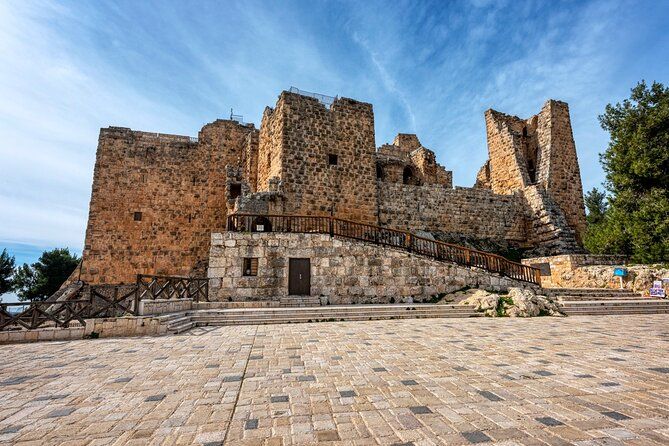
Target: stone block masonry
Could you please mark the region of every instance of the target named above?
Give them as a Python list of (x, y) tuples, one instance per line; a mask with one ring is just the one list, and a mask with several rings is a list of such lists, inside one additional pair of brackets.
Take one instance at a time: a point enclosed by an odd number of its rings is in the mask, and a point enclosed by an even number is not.
[(158, 317), (146, 316), (135, 317), (130, 315), (129, 317), (114, 317), (108, 318), (86, 319), (85, 327), (76, 322), (69, 328), (44, 328), (32, 330), (0, 331), (0, 344), (46, 341), (59, 341), (92, 338), (146, 336), (165, 335), (168, 329), (167, 319)]
[(329, 215), (334, 212), (338, 217), (366, 223), (377, 223), (374, 124), (372, 105), (345, 98), (336, 99), (329, 108), (316, 99), (283, 91), (274, 110), (266, 110), (260, 140), (258, 183), (267, 189), (272, 176), (282, 178), (287, 213), (313, 215)]
[(230, 191), (226, 183), (225, 166), (239, 163), (247, 135), (256, 132), (252, 126), (242, 126), (233, 121), (218, 120), (203, 127), (197, 141), (185, 136), (155, 134), (114, 127), (101, 130), (98, 147), (80, 279), (91, 284), (108, 283), (132, 283), (138, 273), (179, 275), (204, 274), (211, 230), (225, 228), (226, 209)]
[(380, 225), (402, 230), (418, 230), (449, 233), (507, 242), (521, 246), (525, 239), (526, 213), (521, 194), (499, 195), (483, 189), (460, 188), (452, 189), (434, 185), (414, 186), (410, 185), (379, 183), (379, 221)]
[[(320, 296), (331, 304), (414, 302), (425, 302), (442, 293), (448, 293), (467, 287), (478, 287), (491, 290), (502, 291), (512, 287), (529, 287), (527, 283), (491, 274), (485, 271), (437, 261), (402, 251), (380, 247), (376, 245), (343, 240), (320, 234), (262, 233), (244, 233), (229, 232), (220, 234), (213, 233), (209, 261), (210, 299), (224, 301), (278, 300), (288, 294), (288, 280), (289, 258), (309, 258), (311, 267), (311, 295)], [(243, 268), (244, 258), (258, 258), (257, 276), (245, 276)]]
[(144, 132), (113, 126), (100, 131), (82, 265), (73, 279), (95, 284), (133, 283), (137, 274), (184, 275), (205, 276), (208, 267), (211, 234), (225, 232), (227, 216), (233, 213), (331, 215), (338, 218), (411, 231), (429, 231), (467, 240), (502, 241), (504, 246), (533, 249), (533, 256), (578, 252), (585, 224), (581, 182), (567, 104), (549, 100), (538, 114), (525, 120), (490, 110), (485, 113), (489, 159), (477, 176), (475, 188), (453, 188), (451, 172), (438, 163), (434, 152), (423, 145), (415, 134), (399, 133), (392, 143), (376, 148), (373, 104), (341, 97), (322, 102), (317, 95), (283, 91), (273, 108), (266, 107), (259, 129), (230, 120), (217, 120), (202, 127), (197, 138)]
[[(571, 127), (568, 104), (560, 101), (548, 100), (538, 114), (525, 120), (492, 110), (485, 112), (489, 159), (478, 173), (476, 187), (488, 189), (499, 195), (522, 191), (527, 195), (531, 214), (539, 221), (533, 224), (535, 231), (530, 230), (527, 238), (534, 239), (531, 244), (545, 248), (551, 252), (571, 252), (579, 247), (586, 225), (582, 186), (576, 150)], [(546, 224), (554, 225), (550, 235), (545, 237)]]

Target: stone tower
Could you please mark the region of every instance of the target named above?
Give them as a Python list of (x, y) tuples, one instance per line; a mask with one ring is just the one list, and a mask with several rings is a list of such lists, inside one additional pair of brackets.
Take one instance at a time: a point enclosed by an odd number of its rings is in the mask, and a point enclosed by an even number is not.
[(489, 159), (478, 173), (476, 187), (489, 189), (498, 194), (510, 194), (521, 190), (535, 215), (528, 239), (555, 252), (576, 250), (574, 244), (580, 245), (586, 227), (583, 194), (580, 173), (567, 103), (549, 99), (538, 114), (526, 119), (511, 116), (489, 109), (485, 114), (489, 155)]
[(347, 98), (332, 98), (332, 104), (325, 104), (315, 98), (295, 93), (283, 91), (274, 109), (266, 108), (263, 116), (259, 139), (257, 170), (257, 191), (269, 191), (272, 180), (281, 182), (286, 213), (314, 215), (334, 215), (341, 218), (367, 223), (377, 223), (377, 207), (374, 120), (372, 105)]

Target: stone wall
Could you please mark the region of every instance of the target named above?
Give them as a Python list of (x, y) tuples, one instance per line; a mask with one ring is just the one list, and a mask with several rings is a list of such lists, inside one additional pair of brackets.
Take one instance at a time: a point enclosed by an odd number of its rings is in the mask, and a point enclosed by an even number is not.
[(549, 100), (540, 113), (526, 120), (489, 110), (485, 115), (490, 159), (477, 175), (476, 189), (452, 188), (452, 173), (437, 163), (435, 153), (423, 146), (416, 135), (399, 133), (393, 142), (375, 149), (373, 105), (346, 98), (334, 98), (329, 106), (310, 96), (283, 91), (274, 108), (265, 108), (260, 129), (230, 120), (217, 120), (202, 127), (197, 138), (133, 131), (127, 128), (109, 127), (100, 131), (83, 259), (77, 279), (93, 284), (134, 282), (136, 274), (205, 275), (211, 233), (224, 230), (229, 212), (325, 215), (402, 229), (425, 230), (480, 239), (504, 240), (520, 247), (543, 247), (550, 251), (576, 252), (585, 223), (580, 179), (567, 104)]
[(157, 299), (153, 300), (141, 300), (139, 306), (139, 315), (155, 315), (179, 312), (191, 310), (193, 307), (193, 303), (192, 299)]
[[(452, 172), (447, 170), (437, 162), (435, 153), (423, 146), (415, 134), (398, 134), (392, 144), (385, 144), (378, 148), (376, 154), (376, 163), (377, 179), (387, 183), (394, 183), (416, 185), (424, 185), (437, 184), (452, 189)], [(408, 169), (412, 176), (407, 180), (405, 173)]]
[(551, 100), (542, 109), (542, 114), (549, 114), (550, 130), (550, 164), (544, 168), (550, 171), (546, 173), (545, 186), (553, 199), (561, 209), (565, 216), (570, 227), (574, 230), (578, 241), (581, 242), (586, 228), (585, 210), (580, 172), (570, 119), (568, 104), (563, 102)]
[(665, 277), (669, 278), (669, 269), (656, 265), (638, 265), (626, 266), (626, 258), (622, 256), (582, 254), (562, 255), (530, 258), (521, 260), (523, 264), (542, 268), (541, 281), (542, 287), (551, 288), (609, 288), (616, 289), (620, 288), (621, 282), (619, 278), (613, 275), (614, 268), (623, 266), (629, 271), (629, 275), (623, 279), (622, 284), (624, 288), (636, 291), (648, 291), (653, 280), (658, 280)]
[[(500, 291), (512, 286), (527, 287), (528, 284), (478, 270), (438, 261), (401, 251), (359, 242), (353, 242), (320, 234), (254, 233), (229, 233), (213, 234), (209, 262), (210, 300), (226, 301), (278, 300), (288, 294), (288, 270), (289, 258), (309, 258), (311, 262), (311, 295), (320, 296), (331, 304), (409, 302), (427, 301), (441, 293), (449, 293), (467, 286)], [(242, 270), (244, 257), (258, 257), (258, 276), (244, 276)]]
[(149, 316), (131, 317), (124, 317), (85, 319), (86, 325), (82, 326), (74, 321), (69, 328), (46, 328), (31, 330), (0, 331), (0, 344), (46, 341), (73, 340), (95, 337), (103, 338), (114, 337), (147, 336), (163, 335), (167, 333), (167, 319)]
[(497, 195), (488, 190), (481, 189), (461, 188), (450, 189), (439, 185), (416, 186), (399, 184), (379, 183), (379, 225), (404, 230), (423, 230), (433, 232), (455, 233), (472, 236), (482, 239), (503, 240), (520, 246), (526, 238), (525, 231), (525, 206), (521, 195)]
[(184, 275), (195, 273), (204, 274), (211, 230), (225, 229), (226, 208), (229, 193), (226, 183), (225, 165), (239, 163), (247, 135), (255, 131), (252, 126), (242, 126), (235, 122), (219, 120), (205, 126), (200, 132), (199, 141), (185, 136), (167, 135), (133, 131), (126, 128), (110, 127), (100, 131), (88, 223), (81, 267), (81, 279), (91, 284), (134, 282), (137, 273)]
[[(547, 198), (537, 201), (533, 190), (529, 190), (531, 204), (536, 204), (541, 207), (547, 202), (556, 209), (529, 208), (539, 218), (544, 218), (549, 214), (562, 216), (551, 221), (554, 226), (559, 220), (562, 225), (554, 231), (550, 239), (552, 246), (545, 246), (557, 253), (572, 252), (572, 240), (553, 242), (554, 238), (565, 237), (574, 239), (577, 245), (581, 244), (586, 223), (582, 187), (576, 150), (571, 127), (568, 105), (563, 102), (550, 100), (545, 103), (540, 113), (525, 120), (492, 110), (485, 112), (489, 159), (477, 174), (476, 187), (489, 189), (498, 194), (508, 194), (517, 191), (525, 191), (529, 188), (540, 189)], [(527, 234), (535, 239), (531, 244), (541, 245), (546, 238), (541, 234)], [(545, 225), (534, 225), (541, 231), (545, 230)]]
[(283, 91), (274, 110), (266, 110), (260, 135), (258, 178), (259, 189), (268, 190), (270, 177), (278, 176), (283, 184), (283, 193), (286, 197), (287, 213), (329, 216), (332, 211), (337, 217), (375, 224), (377, 219), (376, 206), (376, 185), (374, 123), (372, 105), (346, 98), (337, 98), (329, 108), (314, 98)]

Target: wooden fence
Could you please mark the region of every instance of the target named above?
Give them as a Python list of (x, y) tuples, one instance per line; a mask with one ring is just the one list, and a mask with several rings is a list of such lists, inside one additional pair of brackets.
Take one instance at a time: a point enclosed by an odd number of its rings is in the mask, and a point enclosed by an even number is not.
[(80, 290), (75, 299), (46, 301), (35, 301), (23, 303), (0, 303), (0, 331), (45, 328), (68, 328), (73, 321), (85, 325), (85, 319), (107, 317), (117, 317), (125, 315), (138, 315), (139, 301), (143, 299), (192, 299), (196, 301), (208, 301), (208, 279), (170, 276), (138, 275), (136, 285), (94, 285)]

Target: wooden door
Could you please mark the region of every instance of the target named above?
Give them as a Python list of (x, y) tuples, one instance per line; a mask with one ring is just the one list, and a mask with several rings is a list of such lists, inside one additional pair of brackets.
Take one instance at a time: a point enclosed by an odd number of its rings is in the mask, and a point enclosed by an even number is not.
[(289, 280), (288, 289), (289, 295), (310, 295), (310, 277), (311, 271), (309, 258), (289, 258)]

